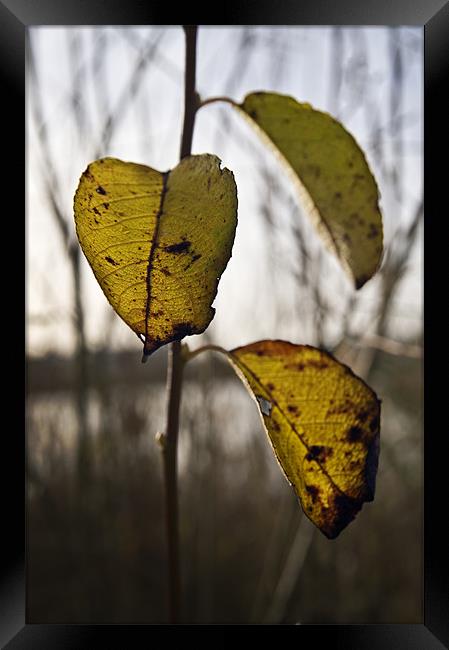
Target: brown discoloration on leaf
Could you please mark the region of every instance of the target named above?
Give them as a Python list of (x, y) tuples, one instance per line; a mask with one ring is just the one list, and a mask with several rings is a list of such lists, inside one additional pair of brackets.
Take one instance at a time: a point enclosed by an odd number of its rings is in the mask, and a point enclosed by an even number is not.
[(335, 539), (340, 533), (355, 517), (360, 510), (362, 504), (346, 496), (346, 495), (336, 493), (330, 508), (330, 518), (328, 515), (328, 522), (325, 529), (322, 530), (329, 539)]
[(197, 254), (192, 251), (190, 251), (191, 258), (187, 265), (185, 266), (184, 270), (186, 271), (191, 268), (191, 267), (196, 261), (202, 257), (202, 255), (201, 254)]
[(298, 362), (300, 363), (288, 363), (284, 364), (284, 368), (288, 370), (295, 370), (301, 372), (305, 369), (306, 365), (302, 362)]
[(313, 502), (315, 503), (317, 502), (319, 498), (320, 490), (317, 486), (313, 485), (306, 485), (305, 488), (307, 492), (311, 497)]
[(168, 253), (176, 254), (180, 254), (188, 252), (191, 246), (191, 242), (187, 240), (185, 240), (178, 243), (167, 246), (166, 246), (164, 250)]
[(349, 414), (355, 411), (355, 405), (350, 399), (345, 399), (338, 403), (339, 404), (334, 404), (334, 400), (329, 400), (332, 405), (327, 411), (326, 416), (338, 415), (342, 415)]
[(315, 460), (313, 461), (325, 462), (327, 458), (333, 455), (333, 450), (330, 446), (317, 445), (313, 445), (309, 447), (309, 452), (305, 455), (306, 460), (310, 461)]
[(107, 193), (105, 189), (101, 186), (99, 186), (96, 188), (96, 192), (102, 195), (106, 195)]
[(195, 333), (195, 326), (190, 323), (185, 323), (181, 322), (173, 324), (173, 330), (175, 339), (181, 339), (194, 333)]
[(307, 364), (308, 367), (315, 368), (318, 370), (322, 370), (328, 368), (329, 364), (321, 360), (309, 360)]
[(261, 341), (232, 351), (229, 355), (232, 362), (244, 376), (253, 395), (270, 401), (272, 408), (269, 417), (263, 414), (263, 420), (276, 456), (288, 480), (292, 483), (307, 516), (330, 538), (336, 537), (362, 507), (363, 502), (371, 500), (374, 493), (379, 445), (378, 419), (380, 411), (380, 403), (372, 390), (346, 366), (324, 351), (281, 341)]
[(109, 256), (106, 256), (105, 259), (106, 261), (115, 266), (119, 265), (118, 264), (118, 262), (117, 262)]
[(360, 427), (356, 426), (352, 426), (348, 431), (348, 433), (347, 437), (349, 442), (356, 442), (360, 441), (363, 437), (364, 433), (362, 429)]

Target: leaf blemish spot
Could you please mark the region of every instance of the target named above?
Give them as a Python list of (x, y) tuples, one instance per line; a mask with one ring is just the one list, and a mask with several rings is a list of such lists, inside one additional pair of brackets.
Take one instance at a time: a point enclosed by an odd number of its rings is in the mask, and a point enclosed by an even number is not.
[(117, 262), (110, 257), (108, 256), (106, 256), (105, 259), (106, 261), (115, 266), (119, 265), (118, 264)]
[(363, 431), (360, 427), (354, 426), (353, 426), (349, 429), (348, 434), (348, 439), (351, 443), (352, 442), (360, 441), (363, 435)]
[(320, 445), (312, 445), (308, 453), (306, 454), (305, 459), (309, 461), (313, 460), (317, 460), (321, 462), (325, 461), (327, 458), (333, 454), (333, 449), (329, 447)]
[(322, 361), (314, 360), (313, 359), (309, 361), (307, 365), (311, 367), (313, 367), (319, 370), (321, 370), (327, 368), (328, 368), (328, 364), (326, 362)]
[(102, 195), (106, 195), (107, 194), (103, 187), (102, 186), (98, 186), (96, 189), (96, 192)]
[(173, 334), (175, 339), (181, 339), (193, 333), (194, 329), (190, 323), (184, 323), (180, 322), (182, 323), (177, 323), (173, 324)]
[(190, 249), (191, 245), (191, 241), (185, 240), (184, 241), (174, 244), (165, 247), (165, 251), (169, 253), (177, 254), (181, 254), (186, 252)]
[(320, 491), (319, 488), (313, 485), (306, 485), (305, 487), (307, 491), (310, 495), (312, 499), (312, 502), (315, 503), (318, 499)]

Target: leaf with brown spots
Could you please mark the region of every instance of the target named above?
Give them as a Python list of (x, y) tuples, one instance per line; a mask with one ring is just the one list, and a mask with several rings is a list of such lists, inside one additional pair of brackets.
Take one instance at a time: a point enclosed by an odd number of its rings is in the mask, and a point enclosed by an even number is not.
[(380, 402), (374, 392), (346, 366), (324, 351), (308, 346), (296, 345), (283, 341), (262, 341), (226, 352), (229, 361), (255, 400), (275, 454), (288, 480), (293, 486), (304, 511), (314, 524), (329, 538), (335, 538), (353, 519), (366, 501), (372, 501), (374, 497), (379, 449)]
[(379, 194), (376, 182), (368, 166), (364, 154), (351, 134), (329, 114), (316, 110), (306, 103), (300, 103), (291, 97), (275, 93), (257, 92), (248, 95), (241, 105), (233, 104), (255, 125), (263, 139), (269, 144), (286, 164), (298, 189), (304, 206), (326, 244), (337, 256), (346, 272), (350, 275), (358, 290), (374, 275), (380, 264), (383, 248), (382, 217), (379, 208)]
[(74, 201), (76, 230), (83, 251), (102, 289), (115, 311), (144, 342), (144, 358), (166, 343), (204, 332), (216, 312), (211, 306), (217, 292), (218, 282), (230, 258), (237, 221), (237, 193), (232, 171), (220, 168), (220, 161), (216, 156), (205, 154), (186, 157), (171, 171), (163, 173), (148, 167), (111, 158), (104, 158), (91, 163), (81, 177)]

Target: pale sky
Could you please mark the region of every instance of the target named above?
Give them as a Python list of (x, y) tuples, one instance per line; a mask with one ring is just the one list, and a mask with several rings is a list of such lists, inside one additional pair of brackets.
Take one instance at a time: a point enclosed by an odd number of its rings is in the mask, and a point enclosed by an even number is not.
[[(380, 186), (386, 245), (391, 245), (397, 225), (407, 223), (422, 192), (422, 102), (423, 96), (422, 29), (403, 27), (395, 31), (403, 52), (404, 93), (401, 107), (403, 142), (402, 165), (395, 165), (402, 180), (403, 196), (396, 198), (376, 160), (369, 132), (373, 117), (383, 132), (384, 160), (388, 166), (394, 159), (394, 137), (399, 126), (389, 124), (393, 72), (389, 50), (389, 28), (344, 28), (342, 61), (351, 71), (351, 78), (344, 75), (337, 107), (331, 93), (336, 70), (331, 55), (331, 28), (250, 28), (247, 45), (240, 51), (242, 28), (199, 27), (197, 57), (197, 88), (202, 98), (226, 94), (240, 102), (249, 91), (269, 90), (287, 94), (337, 116), (361, 145)], [(84, 28), (32, 28), (42, 105), (59, 182), (59, 198), (75, 238), (72, 203), (80, 175), (97, 154), (104, 115), (130, 94), (128, 80), (141, 48), (157, 39), (157, 58), (145, 70), (135, 98), (129, 102), (107, 148), (101, 154), (141, 163), (164, 171), (177, 165), (182, 122), (184, 39), (181, 28), (125, 28)], [(238, 188), (239, 220), (232, 257), (222, 277), (214, 306), (217, 312), (208, 331), (225, 347), (233, 347), (264, 338), (284, 338), (309, 344), (313, 333), (297, 321), (299, 315), (311, 305), (298, 305), (296, 283), (284, 264), (296, 263), (297, 252), (292, 245), (290, 230), (295, 219), (301, 218), (313, 251), (321, 245), (305, 216), (286, 209), (286, 203), (273, 198), (277, 229), (276, 250), (279, 265), (267, 249), (266, 227), (261, 216), (262, 166), (273, 172), (285, 198), (297, 201), (296, 194), (271, 153), (258, 141), (257, 134), (228, 106), (215, 104), (204, 108), (197, 114), (192, 153), (215, 153), (234, 174)], [(72, 304), (70, 272), (43, 187), (41, 172), (43, 158), (31, 109), (31, 91), (28, 83), (27, 194), (27, 276), (28, 350), (31, 355), (54, 351), (66, 353), (73, 349), (73, 336), (69, 310)], [(83, 275), (89, 345), (100, 345), (106, 329), (114, 322), (111, 344), (141, 350), (137, 336), (114, 315), (83, 256)], [(422, 304), (422, 234), (396, 299), (391, 334), (400, 339), (420, 331)], [(323, 251), (329, 295), (338, 315), (340, 294), (352, 290), (336, 259)], [(369, 331), (379, 280), (375, 277), (359, 293), (357, 326)], [(86, 135), (80, 140), (72, 107), (73, 85), (80, 84), (78, 117)], [(70, 51), (66, 39), (78, 33)], [(199, 345), (200, 337), (191, 337), (192, 348)], [(99, 33), (104, 42), (95, 45)], [(365, 51), (365, 59), (355, 56)]]

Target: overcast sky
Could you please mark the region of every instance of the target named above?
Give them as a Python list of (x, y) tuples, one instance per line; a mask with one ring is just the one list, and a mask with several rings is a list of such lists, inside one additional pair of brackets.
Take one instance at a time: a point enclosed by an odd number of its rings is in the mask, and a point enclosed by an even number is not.
[[(251, 28), (242, 42), (243, 28), (199, 28), (197, 59), (197, 88), (202, 97), (227, 94), (239, 102), (251, 91), (270, 90), (288, 94), (339, 117), (364, 150), (380, 187), (385, 226), (385, 242), (390, 244), (398, 225), (408, 223), (422, 192), (422, 100), (423, 96), (422, 29), (405, 27), (394, 30), (402, 52), (403, 91), (400, 124), (390, 124), (392, 92), (398, 72), (392, 65), (390, 28), (344, 28), (339, 62), (335, 60), (335, 43), (332, 28)], [(39, 85), (39, 94), (51, 152), (58, 178), (58, 196), (74, 238), (72, 199), (82, 172), (98, 153), (145, 164), (164, 172), (177, 164), (182, 123), (184, 40), (181, 28), (72, 28), (39, 27), (30, 29)], [(280, 262), (278, 274), (272, 251), (267, 251), (266, 228), (260, 214), (264, 168), (274, 173), (284, 196), (298, 199), (274, 157), (258, 140), (251, 128), (228, 106), (208, 105), (197, 114), (192, 153), (214, 152), (234, 173), (238, 189), (239, 221), (232, 257), (220, 283), (214, 307), (218, 310), (209, 330), (222, 345), (232, 347), (263, 338), (285, 338), (304, 343), (312, 342), (311, 332), (298, 326), (297, 304), (293, 310), (294, 280)], [(28, 82), (27, 199), (27, 272), (28, 352), (35, 355), (49, 351), (70, 352), (74, 344), (70, 315), (72, 301), (70, 271), (42, 182), (43, 154), (32, 109), (35, 98)], [(105, 330), (113, 324), (112, 344), (140, 349), (136, 336), (114, 315), (83, 256), (83, 277), (89, 342), (92, 347), (102, 342)], [(422, 303), (421, 236), (394, 307), (393, 334), (400, 339), (420, 331)], [(403, 145), (397, 169), (404, 192), (399, 198), (385, 181), (375, 155), (372, 138), (373, 119), (381, 131), (384, 165), (391, 165), (397, 152), (397, 131), (400, 127)], [(283, 262), (297, 253), (291, 245), (290, 228), (298, 216), (279, 204), (277, 245)], [(343, 272), (331, 255), (324, 253), (331, 298), (352, 290)], [(378, 278), (367, 283), (359, 300), (360, 327), (370, 328), (370, 310), (374, 310)], [(133, 102), (125, 99), (134, 91), (129, 79), (138, 62), (142, 48), (153, 46), (154, 59), (141, 73)], [(101, 150), (101, 133), (106, 115), (121, 103), (125, 105), (108, 146)], [(320, 244), (309, 224), (303, 226), (313, 242)], [(339, 68), (345, 71), (336, 95)], [(192, 337), (193, 347), (199, 343), (199, 337)], [(272, 284), (277, 273), (282, 281)]]

